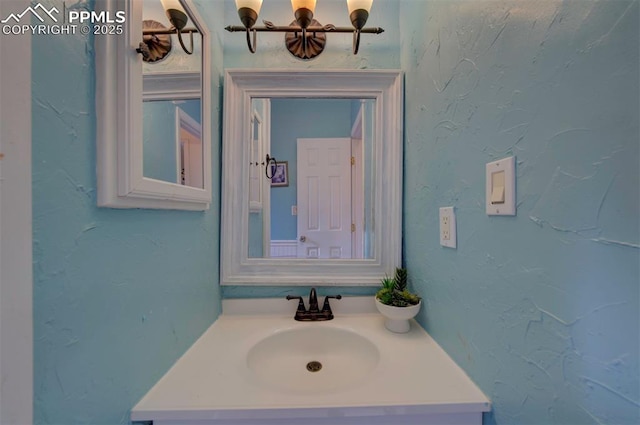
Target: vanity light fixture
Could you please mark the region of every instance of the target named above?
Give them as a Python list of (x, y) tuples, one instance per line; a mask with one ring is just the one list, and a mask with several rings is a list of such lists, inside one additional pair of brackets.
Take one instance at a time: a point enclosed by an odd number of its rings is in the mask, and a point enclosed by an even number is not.
[(224, 29), (230, 32), (246, 32), (247, 43), (250, 53), (256, 53), (257, 32), (285, 32), (285, 45), (293, 55), (301, 59), (311, 59), (319, 55), (324, 49), (326, 42), (326, 33), (353, 33), (353, 40), (352, 49), (354, 55), (358, 53), (361, 33), (380, 34), (385, 30), (378, 27), (363, 28), (369, 16), (373, 0), (347, 0), (347, 4), (349, 15), (353, 28), (345, 27), (337, 27), (332, 24), (322, 25), (314, 18), (316, 0), (291, 0), (295, 20), (288, 26), (276, 26), (271, 22), (264, 20), (264, 26), (255, 26), (263, 0), (235, 0), (240, 19), (244, 26), (228, 26)]
[[(161, 0), (162, 5), (169, 20), (172, 26), (171, 28), (167, 28), (162, 24), (153, 20), (147, 20), (143, 21), (143, 39), (136, 51), (142, 55), (144, 61), (152, 63), (157, 62), (165, 58), (171, 50), (171, 34), (177, 34), (179, 43), (186, 54), (191, 55), (194, 49), (193, 34), (198, 32), (198, 28), (185, 28), (188, 21), (188, 16), (184, 10), (179, 0)], [(187, 48), (182, 37), (183, 32), (190, 34), (190, 49)]]

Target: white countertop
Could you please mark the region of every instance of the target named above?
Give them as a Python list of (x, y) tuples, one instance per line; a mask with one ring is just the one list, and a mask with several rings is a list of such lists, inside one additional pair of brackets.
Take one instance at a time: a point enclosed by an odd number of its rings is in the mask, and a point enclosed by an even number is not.
[[(396, 334), (384, 329), (384, 318), (375, 311), (373, 297), (351, 297), (332, 303), (336, 319), (324, 322), (297, 322), (292, 319), (296, 303), (279, 300), (231, 300), (223, 302), (223, 314), (174, 365), (132, 410), (131, 420), (178, 420), (237, 419), (260, 416), (264, 418), (325, 416), (333, 414), (344, 416), (370, 416), (388, 414), (401, 414), (485, 412), (490, 410), (490, 401), (428, 334), (413, 320), (411, 331), (405, 334)], [(246, 364), (246, 354), (250, 348), (268, 335), (287, 329), (321, 326), (337, 327), (355, 332), (375, 343), (380, 351), (380, 360), (375, 370), (356, 386), (326, 393), (297, 393), (280, 391), (256, 382)], [(260, 314), (245, 314), (245, 312), (258, 310)], [(287, 313), (274, 313), (284, 308)], [(345, 310), (357, 313), (346, 315)]]

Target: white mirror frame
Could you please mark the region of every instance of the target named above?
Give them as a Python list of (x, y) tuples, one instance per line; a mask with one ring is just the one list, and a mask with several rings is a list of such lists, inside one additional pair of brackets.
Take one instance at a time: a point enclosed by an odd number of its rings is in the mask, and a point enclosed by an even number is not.
[(96, 3), (97, 11), (110, 12), (112, 17), (116, 11), (124, 11), (126, 17), (122, 35), (95, 35), (96, 100), (97, 120), (97, 172), (98, 206), (117, 208), (140, 208), (198, 210), (208, 210), (212, 197), (211, 166), (211, 104), (209, 44), (210, 37), (203, 20), (190, 0), (181, 0), (183, 7), (197, 24), (202, 34), (202, 73), (201, 77), (202, 93), (201, 97), (204, 188), (199, 188), (143, 177), (142, 105), (143, 90), (142, 57), (136, 50), (142, 38), (142, 2), (129, 0), (102, 0)]
[[(224, 98), (222, 217), (221, 234), (221, 285), (377, 286), (385, 274), (392, 276), (396, 267), (401, 265), (402, 232), (402, 208), (403, 78), (401, 70), (227, 70), (225, 75)], [(277, 259), (248, 257), (249, 179), (249, 150), (251, 98), (370, 98), (376, 100), (375, 113), (376, 120), (375, 141), (375, 185), (374, 216), (375, 230), (374, 259)]]

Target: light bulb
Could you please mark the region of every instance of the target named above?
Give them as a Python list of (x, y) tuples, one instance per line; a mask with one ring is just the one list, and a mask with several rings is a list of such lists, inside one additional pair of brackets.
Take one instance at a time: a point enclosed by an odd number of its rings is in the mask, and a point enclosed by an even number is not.
[(259, 15), (261, 7), (263, 0), (235, 0), (236, 6), (238, 10), (242, 8), (248, 8), (254, 11), (255, 13)]
[(179, 0), (161, 0), (162, 5), (169, 20), (174, 27), (179, 31), (183, 29), (189, 20), (187, 15)]
[(315, 12), (316, 0), (291, 0), (292, 6), (294, 13), (298, 10), (303, 8), (309, 10), (313, 13)]
[(262, 0), (236, 0), (236, 4), (239, 16), (245, 28), (252, 28), (257, 20), (262, 4)]
[(161, 3), (165, 12), (166, 12), (172, 9), (174, 10), (178, 10), (184, 13), (186, 13), (185, 12), (179, 0), (161, 0)]
[(349, 16), (353, 26), (358, 30), (361, 30), (365, 25), (369, 15), (373, 0), (347, 0), (347, 4), (349, 13)]
[(361, 9), (370, 12), (373, 0), (347, 0), (348, 11), (349, 13), (350, 14), (357, 10)]

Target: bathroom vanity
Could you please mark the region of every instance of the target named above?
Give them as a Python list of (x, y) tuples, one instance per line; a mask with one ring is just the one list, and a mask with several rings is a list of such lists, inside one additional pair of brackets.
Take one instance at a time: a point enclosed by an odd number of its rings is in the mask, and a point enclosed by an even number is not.
[(391, 424), (481, 425), (483, 412), (491, 410), (490, 401), (427, 333), (414, 320), (407, 334), (395, 334), (385, 329), (383, 317), (376, 312), (373, 297), (346, 297), (332, 303), (335, 319), (321, 322), (300, 322), (294, 320), (295, 304), (284, 299), (224, 300), (222, 315), (142, 399), (131, 411), (131, 421), (153, 421), (154, 425), (293, 424), (303, 420), (305, 424)]

